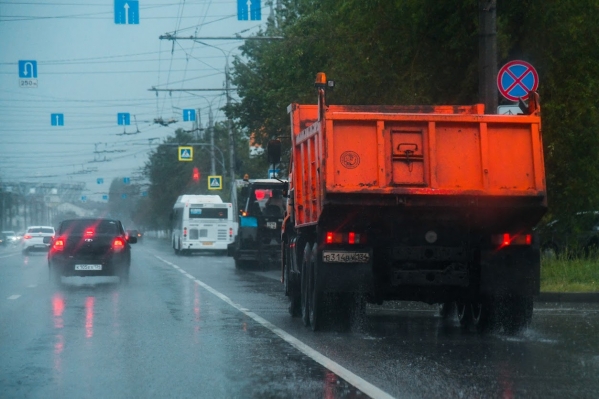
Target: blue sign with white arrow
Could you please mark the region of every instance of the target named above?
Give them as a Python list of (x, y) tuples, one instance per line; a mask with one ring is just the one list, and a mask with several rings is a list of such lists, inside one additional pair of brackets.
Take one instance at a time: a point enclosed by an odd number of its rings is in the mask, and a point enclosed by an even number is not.
[(130, 184), (130, 178), (128, 177), (124, 177), (123, 179), (123, 183), (126, 184)]
[(33, 60), (19, 60), (18, 63), (19, 74), (19, 78), (25, 78), (23, 79), (33, 78), (37, 78), (37, 61)]
[(184, 109), (183, 112), (183, 121), (195, 121), (196, 118), (195, 111), (194, 109)]
[(97, 178), (97, 184), (103, 184), (104, 181), (103, 178)]
[(125, 0), (114, 0), (114, 18), (115, 24), (139, 24), (139, 1)]
[(118, 113), (117, 115), (117, 119), (118, 125), (130, 125), (130, 113)]
[(238, 20), (261, 20), (261, 0), (237, 0), (238, 16)]
[(64, 126), (64, 114), (60, 113), (54, 113), (52, 114), (51, 115), (51, 125), (54, 126)]

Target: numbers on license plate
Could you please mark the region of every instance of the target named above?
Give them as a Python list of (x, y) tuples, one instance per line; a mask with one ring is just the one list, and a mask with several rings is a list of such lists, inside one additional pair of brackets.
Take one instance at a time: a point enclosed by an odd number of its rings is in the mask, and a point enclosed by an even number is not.
[(75, 270), (85, 271), (96, 270), (102, 270), (102, 265), (92, 264), (82, 264), (78, 265), (75, 265)]
[(277, 225), (277, 223), (275, 222), (267, 222), (266, 225), (267, 228), (270, 229), (276, 229)]
[(364, 253), (348, 252), (323, 252), (323, 261), (331, 263), (367, 263), (370, 257), (369, 253), (365, 252)]

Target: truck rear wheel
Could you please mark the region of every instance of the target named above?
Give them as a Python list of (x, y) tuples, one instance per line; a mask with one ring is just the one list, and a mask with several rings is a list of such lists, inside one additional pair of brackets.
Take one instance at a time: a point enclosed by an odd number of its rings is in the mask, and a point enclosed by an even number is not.
[(301, 265), (301, 305), (300, 303), (301, 311), (301, 315), (302, 321), (305, 326), (310, 326), (309, 309), (310, 296), (309, 283), (310, 285), (309, 272), (309, 265), (311, 254), (310, 244), (306, 242), (306, 244), (303, 254)]
[(504, 300), (502, 323), (505, 332), (510, 335), (517, 334), (529, 326), (532, 319), (533, 307), (533, 300), (532, 296), (519, 296), (510, 296)]
[(292, 317), (299, 317), (301, 314), (301, 303), (300, 290), (293, 274), (290, 270), (291, 262), (291, 252), (286, 241), (282, 245), (282, 256), (284, 272), (284, 279), (285, 295), (289, 297), (290, 301), (289, 308), (289, 312)]

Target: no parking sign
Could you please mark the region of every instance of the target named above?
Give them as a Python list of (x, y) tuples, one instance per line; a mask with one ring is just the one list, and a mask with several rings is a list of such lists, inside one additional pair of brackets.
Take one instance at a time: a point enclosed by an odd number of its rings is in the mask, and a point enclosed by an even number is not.
[(538, 88), (539, 80), (537, 72), (532, 65), (524, 61), (517, 60), (509, 62), (502, 67), (498, 73), (497, 78), (497, 85), (500, 92), (506, 99), (516, 102), (521, 98), (527, 100), (529, 91), (534, 91)]

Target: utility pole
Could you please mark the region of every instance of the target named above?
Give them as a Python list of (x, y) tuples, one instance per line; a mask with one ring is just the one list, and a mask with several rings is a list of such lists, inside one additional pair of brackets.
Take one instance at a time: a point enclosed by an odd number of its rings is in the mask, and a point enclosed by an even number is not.
[(488, 114), (496, 114), (498, 103), (497, 74), (497, 47), (496, 0), (479, 0), (479, 99), (485, 106), (485, 112)]
[(210, 133), (210, 143), (211, 149), (210, 147), (211, 163), (211, 174), (212, 176), (216, 175), (215, 161), (214, 142), (214, 130), (213, 115), (211, 105), (209, 107), (209, 120), (208, 124)]

